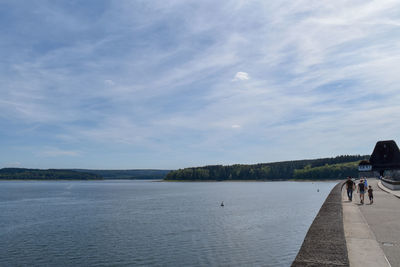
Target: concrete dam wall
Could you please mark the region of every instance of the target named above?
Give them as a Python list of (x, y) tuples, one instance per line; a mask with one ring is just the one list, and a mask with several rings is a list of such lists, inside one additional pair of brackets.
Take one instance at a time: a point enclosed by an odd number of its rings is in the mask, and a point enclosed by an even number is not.
[(343, 183), (340, 182), (333, 188), (318, 213), (309, 229), (298, 254), (291, 266), (349, 266), (349, 263), (347, 250), (343, 224), (342, 197), (341, 192)]

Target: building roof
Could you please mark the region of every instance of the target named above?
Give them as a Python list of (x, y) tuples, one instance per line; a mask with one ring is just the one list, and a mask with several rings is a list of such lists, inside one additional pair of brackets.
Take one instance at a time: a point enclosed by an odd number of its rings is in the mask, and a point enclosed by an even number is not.
[(400, 151), (395, 141), (391, 140), (381, 141), (377, 142), (374, 149), (369, 161), (371, 163), (374, 170), (378, 170), (385, 169), (383, 170), (396, 169), (400, 169)]
[(362, 160), (359, 164), (359, 166), (366, 165), (371, 165), (371, 163), (367, 160)]

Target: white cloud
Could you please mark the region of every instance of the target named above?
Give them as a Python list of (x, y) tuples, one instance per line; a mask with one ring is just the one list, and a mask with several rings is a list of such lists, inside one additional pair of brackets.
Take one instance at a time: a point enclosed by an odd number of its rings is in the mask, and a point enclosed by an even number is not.
[(237, 124), (234, 124), (230, 126), (234, 129), (242, 128), (241, 127), (241, 125)]
[(237, 81), (241, 80), (241, 81), (245, 80), (249, 80), (250, 78), (248, 73), (244, 72), (237, 72), (235, 75), (234, 79), (232, 80)]

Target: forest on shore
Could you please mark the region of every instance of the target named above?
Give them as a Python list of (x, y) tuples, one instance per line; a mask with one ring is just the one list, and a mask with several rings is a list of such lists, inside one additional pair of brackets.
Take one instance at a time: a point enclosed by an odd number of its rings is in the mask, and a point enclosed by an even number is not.
[(49, 169), (45, 170), (41, 169), (12, 168), (11, 168), (4, 168), (0, 170), (0, 180), (99, 180), (104, 179), (100, 175), (89, 173), (70, 170), (56, 169)]
[(167, 174), (171, 171), (169, 170), (147, 169), (143, 169), (121, 170), (103, 170), (83, 169), (73, 169), (76, 171), (88, 173), (96, 174), (104, 178), (105, 179), (138, 179), (142, 180), (151, 179), (157, 179), (161, 180), (165, 178)]
[(225, 166), (223, 165), (212, 165), (200, 167), (186, 168), (169, 172), (165, 180), (195, 181), (208, 180), (214, 180), (218, 181), (229, 180), (315, 180), (324, 180), (341, 179), (347, 176), (358, 176), (358, 164), (361, 160), (368, 159), (370, 155), (343, 155), (338, 157), (306, 160), (299, 160), (268, 163), (252, 164), (238, 164)]
[(199, 181), (248, 180), (324, 180), (341, 179), (347, 176), (358, 176), (358, 164), (361, 160), (368, 159), (369, 155), (345, 155), (331, 158), (325, 158), (306, 160), (301, 160), (254, 164), (216, 165), (180, 169), (176, 170), (142, 170), (138, 169), (128, 170), (98, 170), (76, 169), (46, 169), (6, 168), (0, 169), (0, 180), (90, 180), (113, 179), (149, 179), (189, 181)]
[(0, 170), (0, 180), (71, 180), (84, 180), (119, 179), (157, 179), (161, 180), (165, 178), (169, 170), (156, 170), (146, 169), (140, 170), (136, 169), (132, 170), (99, 170), (77, 169), (45, 169), (47, 170), (39, 169), (13, 168), (4, 168)]

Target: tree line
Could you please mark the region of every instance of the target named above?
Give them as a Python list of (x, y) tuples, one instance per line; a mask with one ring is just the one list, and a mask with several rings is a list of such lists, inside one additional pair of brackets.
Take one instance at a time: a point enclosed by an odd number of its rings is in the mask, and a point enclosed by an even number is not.
[(104, 179), (99, 175), (91, 173), (80, 172), (71, 170), (53, 169), (44, 170), (38, 169), (13, 168), (12, 168), (4, 168), (0, 170), (0, 180), (17, 180), (15, 179), (22, 180), (95, 180)]
[(368, 155), (344, 155), (331, 158), (324, 158), (308, 160), (302, 160), (268, 163), (252, 164), (254, 165), (240, 164), (230, 165), (226, 166), (222, 165), (212, 165), (201, 167), (186, 168), (172, 171), (167, 174), (166, 180), (282, 180), (297, 179), (301, 180), (310, 179), (316, 179), (320, 180), (329, 179), (337, 179), (349, 176), (357, 176), (358, 172), (357, 168), (359, 161), (370, 158)]
[(167, 174), (170, 170), (147, 169), (142, 169), (120, 170), (102, 170), (82, 169), (73, 169), (74, 171), (78, 171), (80, 172), (97, 174), (105, 179), (150, 179), (159, 179), (161, 180), (165, 178)]

